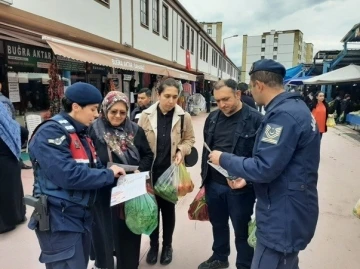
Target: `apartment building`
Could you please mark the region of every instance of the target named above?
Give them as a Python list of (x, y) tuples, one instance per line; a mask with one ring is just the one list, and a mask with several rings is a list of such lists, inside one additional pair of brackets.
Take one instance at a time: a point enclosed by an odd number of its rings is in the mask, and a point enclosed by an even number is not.
[(200, 22), (203, 28), (208, 34), (217, 44), (220, 47), (222, 47), (222, 22)]
[(253, 62), (262, 59), (273, 59), (283, 64), (287, 69), (296, 66), (301, 63), (312, 63), (313, 55), (313, 44), (304, 42), (303, 33), (299, 30), (295, 30), (277, 31), (273, 30), (269, 32), (264, 32), (262, 35), (254, 36), (243, 35), (243, 40), (242, 63), (241, 81), (249, 82), (249, 77), (248, 73)]

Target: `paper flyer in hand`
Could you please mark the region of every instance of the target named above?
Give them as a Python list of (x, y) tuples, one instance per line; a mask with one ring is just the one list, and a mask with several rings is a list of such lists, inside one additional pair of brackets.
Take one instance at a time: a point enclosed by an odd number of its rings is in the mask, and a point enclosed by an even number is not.
[(211, 166), (221, 174), (227, 178), (229, 178), (230, 177), (228, 173), (225, 169), (218, 165), (215, 165), (208, 161), (207, 163)]
[(112, 189), (110, 207), (127, 201), (140, 196), (147, 193), (146, 186), (146, 181), (149, 176), (149, 172), (144, 172), (142, 173), (138, 173), (121, 176), (118, 180), (117, 186)]

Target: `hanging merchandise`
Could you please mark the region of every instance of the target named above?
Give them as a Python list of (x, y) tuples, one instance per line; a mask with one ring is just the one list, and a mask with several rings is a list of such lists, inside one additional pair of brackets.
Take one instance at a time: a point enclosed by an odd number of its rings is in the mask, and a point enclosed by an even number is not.
[(50, 112), (51, 116), (53, 116), (59, 113), (61, 108), (61, 100), (64, 94), (64, 86), (62, 81), (59, 77), (59, 74), (56, 60), (54, 59), (51, 64), (48, 72), (49, 74), (50, 79), (48, 91), (49, 95), (50, 107)]

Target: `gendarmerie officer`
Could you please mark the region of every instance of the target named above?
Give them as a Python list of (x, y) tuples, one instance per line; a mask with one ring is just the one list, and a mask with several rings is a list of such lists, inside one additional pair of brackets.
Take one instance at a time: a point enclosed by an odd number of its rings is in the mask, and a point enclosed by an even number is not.
[[(92, 223), (91, 209), (96, 197), (96, 189), (113, 183), (115, 178), (125, 173), (123, 169), (115, 166), (105, 170), (98, 160), (92, 141), (87, 135), (87, 128), (98, 115), (98, 106), (102, 99), (100, 92), (94, 86), (84, 83), (75, 83), (67, 89), (63, 100), (64, 112), (57, 115), (40, 125), (35, 131), (29, 145), (29, 154), (34, 170), (34, 182), (33, 199), (40, 199), (35, 204), (35, 211), (29, 223), (29, 228), (35, 230), (41, 249), (40, 262), (45, 263), (47, 269), (87, 269), (91, 242), (90, 232)], [(30, 199), (32, 197), (26, 197), (25, 202)]]
[(265, 59), (254, 63), (250, 72), (250, 83), (252, 90), (252, 94), (257, 104), (266, 106), (266, 114), (257, 134), (252, 158), (239, 157), (231, 154), (214, 151), (210, 154), (210, 160), (215, 164), (219, 164), (232, 175), (243, 179), (227, 182), (233, 188), (242, 188), (249, 182), (253, 183), (257, 199), (256, 211), (257, 231), (257, 244), (251, 269), (298, 269), (298, 252), (304, 250), (313, 237), (316, 227), (319, 212), (317, 186), (320, 155), (320, 135), (314, 119), (305, 104), (297, 93), (286, 93), (283, 88), (283, 81), (286, 71), (282, 65), (272, 60)]

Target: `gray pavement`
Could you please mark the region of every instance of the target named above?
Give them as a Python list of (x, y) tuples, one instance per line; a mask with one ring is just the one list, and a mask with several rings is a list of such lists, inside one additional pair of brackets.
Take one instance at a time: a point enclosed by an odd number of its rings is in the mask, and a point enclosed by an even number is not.
[[(321, 152), (321, 163), (319, 173), (320, 218), (315, 236), (313, 240), (306, 250), (300, 254), (300, 269), (360, 269), (360, 220), (352, 216), (352, 207), (360, 197), (360, 142), (356, 139), (359, 134), (346, 127), (329, 128), (331, 129), (323, 137)], [(188, 220), (187, 213), (188, 207), (196, 194), (201, 181), (200, 176), (200, 162), (195, 167), (189, 169), (196, 187), (193, 193), (188, 195), (178, 202), (176, 209), (177, 220), (174, 238), (174, 261), (166, 268), (175, 269), (196, 269), (199, 264), (211, 255), (212, 235), (210, 223), (206, 222), (197, 222)], [(19, 225), (16, 230), (0, 236), (0, 269), (40, 269), (45, 267), (38, 262), (39, 248), (35, 234), (24, 225)], [(202, 114), (193, 118), (197, 141), (196, 146), (201, 152), (202, 140), (202, 128), (207, 114)], [(152, 268), (156, 269), (165, 267), (160, 265), (150, 266), (146, 264), (145, 259), (149, 246), (148, 236), (144, 236), (142, 244), (140, 269)], [(32, 171), (22, 170), (25, 193), (31, 193), (33, 181)], [(232, 241), (232, 253), (230, 257), (231, 269), (235, 269), (235, 249)], [(32, 209), (28, 208), (28, 219)], [(90, 261), (89, 268), (94, 264)]]

